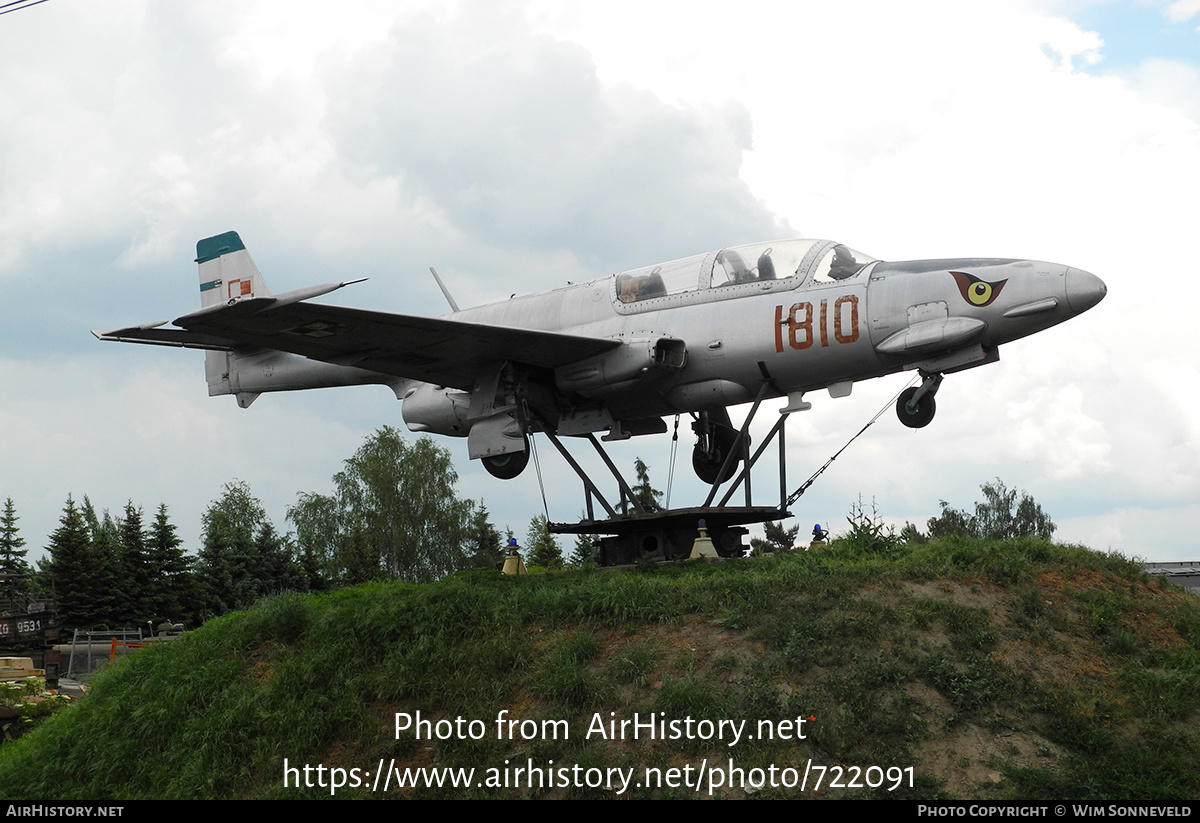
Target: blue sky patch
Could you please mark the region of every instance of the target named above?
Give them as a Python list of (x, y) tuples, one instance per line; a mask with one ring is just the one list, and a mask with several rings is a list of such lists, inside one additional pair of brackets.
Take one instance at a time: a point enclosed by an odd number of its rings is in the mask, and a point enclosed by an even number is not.
[(1126, 0), (1089, 5), (1073, 13), (1071, 18), (1083, 28), (1098, 33), (1104, 42), (1101, 54), (1103, 59), (1098, 64), (1088, 65), (1079, 60), (1077, 67), (1093, 73), (1103, 73), (1117, 69), (1131, 68), (1151, 58), (1183, 61), (1195, 65), (1200, 64), (1200, 34), (1195, 17), (1179, 22), (1173, 22), (1165, 16), (1166, 4), (1148, 4)]

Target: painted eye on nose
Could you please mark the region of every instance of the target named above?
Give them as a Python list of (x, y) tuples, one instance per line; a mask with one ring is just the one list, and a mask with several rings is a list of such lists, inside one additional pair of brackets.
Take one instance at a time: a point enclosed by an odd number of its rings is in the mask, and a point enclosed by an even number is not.
[(994, 301), (999, 295), (1007, 279), (994, 282), (988, 282), (964, 272), (951, 271), (950, 273), (955, 279), (963, 298), (970, 304), (977, 307), (985, 307)]

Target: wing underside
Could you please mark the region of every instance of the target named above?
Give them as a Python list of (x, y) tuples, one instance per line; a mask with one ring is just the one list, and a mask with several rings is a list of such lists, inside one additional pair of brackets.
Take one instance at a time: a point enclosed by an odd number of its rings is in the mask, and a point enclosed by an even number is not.
[(370, 370), (384, 374), (470, 390), (481, 372), (490, 365), (506, 360), (550, 369), (605, 352), (620, 345), (617, 340), (518, 328), (508, 328), (444, 318), (430, 318), (300, 302), (272, 306), (273, 298), (261, 298), (203, 310), (177, 319), (173, 324), (183, 328), (164, 328), (162, 323), (95, 333), (100, 339), (210, 349), (259, 348), (288, 352), (324, 362)]

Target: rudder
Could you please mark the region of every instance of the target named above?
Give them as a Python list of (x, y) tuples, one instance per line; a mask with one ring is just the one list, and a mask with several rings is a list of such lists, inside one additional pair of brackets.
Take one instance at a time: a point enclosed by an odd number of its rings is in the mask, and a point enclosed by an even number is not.
[(270, 296), (270, 292), (236, 230), (197, 241), (197, 256), (196, 261), (199, 265), (201, 307), (205, 308), (224, 303), (230, 304), (245, 298)]

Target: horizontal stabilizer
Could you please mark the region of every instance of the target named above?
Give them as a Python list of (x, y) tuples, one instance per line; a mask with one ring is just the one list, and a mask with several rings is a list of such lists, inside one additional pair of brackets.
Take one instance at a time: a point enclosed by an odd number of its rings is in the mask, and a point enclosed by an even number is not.
[(213, 350), (230, 350), (238, 345), (235, 341), (204, 333), (178, 329), (162, 328), (167, 321), (149, 324), (108, 331), (92, 330), (92, 334), (98, 339), (104, 341), (127, 342), (177, 347)]
[(270, 308), (276, 308), (327, 294), (348, 285), (363, 282), (369, 278), (359, 278), (354, 280), (322, 284), (294, 290), (278, 295), (251, 296), (206, 306), (175, 321), (175, 325), (189, 325), (198, 318), (217, 313), (224, 313), (227, 317), (251, 314)]

